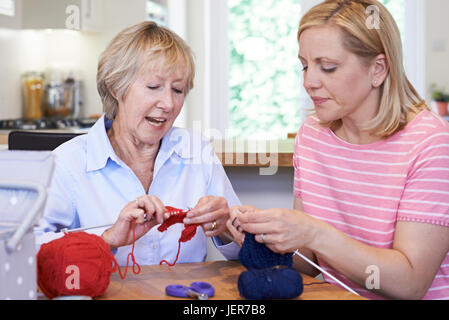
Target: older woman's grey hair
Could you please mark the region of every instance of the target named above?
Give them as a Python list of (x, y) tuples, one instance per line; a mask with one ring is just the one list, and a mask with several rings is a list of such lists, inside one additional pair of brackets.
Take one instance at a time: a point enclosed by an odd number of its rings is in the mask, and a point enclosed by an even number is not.
[(166, 28), (148, 21), (130, 27), (124, 30), (114, 37), (101, 55), (99, 61), (97, 75), (97, 89), (101, 98), (106, 117), (110, 119), (114, 119), (116, 115), (118, 107), (118, 103), (125, 95), (138, 74), (156, 68), (160, 68), (168, 73), (175, 69), (176, 65), (183, 64), (186, 66), (186, 73), (187, 84), (185, 95), (193, 88), (195, 72), (194, 56), (191, 49), (182, 38)]

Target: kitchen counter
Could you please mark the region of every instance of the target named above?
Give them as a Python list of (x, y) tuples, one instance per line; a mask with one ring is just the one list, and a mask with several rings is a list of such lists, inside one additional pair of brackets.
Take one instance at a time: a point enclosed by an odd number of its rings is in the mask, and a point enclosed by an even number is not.
[(8, 143), (8, 134), (3, 134), (5, 133), (0, 132), (0, 145), (7, 145)]

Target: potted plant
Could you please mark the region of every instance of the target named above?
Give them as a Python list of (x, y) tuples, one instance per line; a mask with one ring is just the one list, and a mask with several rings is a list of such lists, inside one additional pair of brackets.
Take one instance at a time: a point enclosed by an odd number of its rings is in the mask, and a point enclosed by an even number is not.
[(435, 106), (435, 108), (438, 114), (442, 116), (447, 116), (448, 114), (449, 95), (445, 90), (445, 88), (438, 88), (436, 84), (432, 84), (431, 88), (432, 96), (432, 100)]

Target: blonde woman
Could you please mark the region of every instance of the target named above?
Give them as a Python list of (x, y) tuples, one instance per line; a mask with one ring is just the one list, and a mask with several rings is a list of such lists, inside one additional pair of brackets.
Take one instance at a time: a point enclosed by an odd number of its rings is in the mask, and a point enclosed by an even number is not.
[(201, 224), (192, 240), (182, 244), (177, 262), (202, 262), (206, 256), (206, 237), (212, 237), (219, 250), (229, 259), (236, 258), (239, 247), (225, 238), (221, 239), (229, 213), (229, 206), (240, 203), (218, 159), (207, 141), (200, 136), (184, 129), (172, 127), (181, 110), (186, 96), (193, 85), (195, 71), (193, 55), (187, 44), (173, 32), (152, 22), (143, 22), (122, 31), (113, 39), (101, 56), (98, 66), (97, 85), (105, 113), (90, 130), (88, 134), (77, 137), (55, 149), (56, 167), (42, 221), (36, 231), (38, 245), (53, 239), (63, 233), (56, 233), (62, 228), (78, 228), (113, 225), (88, 231), (102, 236), (114, 251), (119, 264), (126, 265), (133, 240), (132, 224), (135, 219), (135, 258), (138, 263), (144, 265), (157, 264), (163, 260), (173, 263), (177, 258), (178, 241), (185, 225), (176, 223), (163, 233), (154, 228), (165, 219), (166, 205), (182, 209), (192, 208), (185, 222)]
[[(430, 111), (407, 79), (403, 66), (400, 34), (392, 17), (385, 7), (375, 0), (354, 1), (330, 0), (313, 7), (301, 20), (297, 36), (299, 44), (299, 59), (303, 67), (304, 86), (314, 103), (315, 111), (300, 128), (295, 142), (294, 163), (295, 170), (294, 189), (294, 210), (274, 209), (262, 210), (249, 206), (233, 207), (228, 226), (240, 244), (244, 238), (243, 230), (255, 234), (256, 240), (281, 253), (298, 251), (321, 266), (324, 270), (363, 296), (374, 299), (449, 299), (449, 125)], [(318, 271), (295, 254), (294, 262), (298, 270), (316, 276)], [(373, 8), (379, 12), (378, 28), (366, 23)], [(328, 282), (338, 284), (330, 277), (323, 274)]]

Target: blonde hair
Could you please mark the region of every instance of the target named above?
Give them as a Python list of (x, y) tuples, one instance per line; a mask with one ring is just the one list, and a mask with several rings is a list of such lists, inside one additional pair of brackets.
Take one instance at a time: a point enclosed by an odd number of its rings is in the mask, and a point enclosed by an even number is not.
[[(304, 15), (300, 22), (297, 35), (298, 43), (302, 33), (308, 28), (327, 25), (333, 25), (339, 27), (343, 34), (343, 46), (349, 51), (355, 54), (368, 63), (380, 54), (385, 54), (389, 69), (388, 75), (381, 87), (381, 100), (377, 116), (365, 124), (365, 129), (370, 131), (374, 135), (386, 138), (401, 130), (408, 122), (408, 116), (410, 112), (418, 113), (424, 109), (428, 109), (423, 100), (408, 80), (403, 65), (403, 56), (401, 39), (399, 30), (393, 18), (386, 8), (376, 0), (328, 0), (315, 6)], [(379, 14), (378, 24), (369, 26), (367, 20), (370, 7), (374, 5)], [(322, 126), (334, 129), (341, 125), (341, 119), (329, 122), (321, 122)]]
[(193, 54), (190, 48), (183, 39), (171, 31), (150, 21), (137, 24), (126, 29), (117, 34), (109, 44), (101, 55), (99, 61), (97, 73), (97, 89), (102, 100), (103, 108), (107, 118), (114, 119), (117, 112), (118, 105), (118, 101), (125, 96), (130, 86), (140, 71), (150, 68), (156, 67), (155, 63), (160, 62), (159, 58), (162, 58), (161, 66), (157, 66), (168, 72), (172, 71), (179, 63), (184, 63), (187, 71), (187, 84), (185, 90), (186, 95), (193, 87), (195, 71), (194, 59)]

